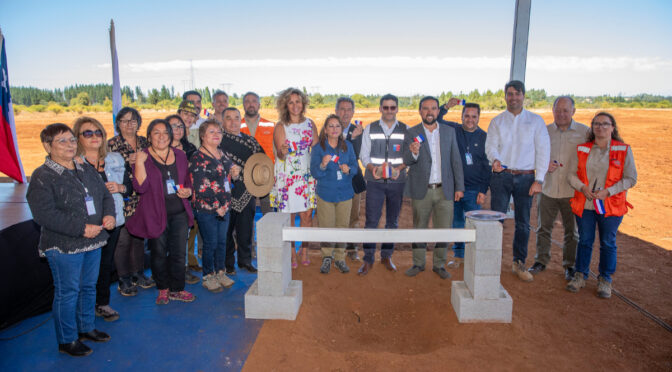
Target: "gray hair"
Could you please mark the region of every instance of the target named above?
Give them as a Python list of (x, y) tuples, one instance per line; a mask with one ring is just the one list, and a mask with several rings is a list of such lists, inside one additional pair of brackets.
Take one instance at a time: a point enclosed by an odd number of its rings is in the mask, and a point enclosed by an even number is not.
[(336, 110), (338, 110), (339, 105), (344, 102), (347, 102), (351, 104), (354, 111), (355, 105), (355, 104), (353, 100), (349, 97), (343, 96), (344, 97), (339, 97), (336, 102), (335, 109)]
[(223, 95), (227, 97), (227, 98), (229, 97), (228, 94), (221, 90), (216, 90), (212, 96), (212, 101), (214, 102), (218, 96)]
[(561, 95), (556, 98), (553, 104), (553, 108), (555, 108), (560, 99), (567, 99), (571, 101), (572, 107), (575, 107), (575, 103), (574, 99), (570, 96), (566, 95)]

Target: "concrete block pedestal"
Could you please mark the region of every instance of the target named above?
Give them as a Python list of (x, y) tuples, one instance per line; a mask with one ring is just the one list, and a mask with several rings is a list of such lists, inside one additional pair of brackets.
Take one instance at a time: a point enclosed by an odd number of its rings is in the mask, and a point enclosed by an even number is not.
[(276, 319), (295, 320), (302, 302), (302, 281), (291, 280), (291, 244), (282, 240), (282, 228), (290, 225), (290, 215), (285, 213), (268, 213), (257, 222), (257, 252), (258, 278), (249, 289), (244, 297), (245, 309), (245, 317), (249, 319)]
[(466, 243), (464, 263), (464, 281), (453, 281), (451, 292), (451, 302), (460, 323), (473, 322), (490, 322), (511, 323), (513, 300), (506, 290), (500, 285), (502, 238), (502, 224), (498, 221), (483, 221), (467, 218), (466, 229), (476, 229), (476, 238), (474, 243)]

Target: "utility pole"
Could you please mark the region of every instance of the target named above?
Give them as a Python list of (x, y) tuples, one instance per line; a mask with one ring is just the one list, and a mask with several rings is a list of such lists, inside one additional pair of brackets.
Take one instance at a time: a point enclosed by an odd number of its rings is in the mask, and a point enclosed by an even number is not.
[(510, 80), (517, 80), (525, 82), (526, 65), (529, 34), (531, 3), (532, 0), (516, 0), (514, 19), (513, 37), (511, 59)]

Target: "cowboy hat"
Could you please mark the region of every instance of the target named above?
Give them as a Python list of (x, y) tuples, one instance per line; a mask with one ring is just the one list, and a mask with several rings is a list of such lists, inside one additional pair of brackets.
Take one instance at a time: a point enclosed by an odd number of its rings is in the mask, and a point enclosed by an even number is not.
[(262, 197), (269, 194), (274, 184), (274, 166), (272, 161), (265, 153), (256, 153), (249, 157), (245, 163), (243, 170), (243, 179), (246, 188), (250, 194), (256, 197)]

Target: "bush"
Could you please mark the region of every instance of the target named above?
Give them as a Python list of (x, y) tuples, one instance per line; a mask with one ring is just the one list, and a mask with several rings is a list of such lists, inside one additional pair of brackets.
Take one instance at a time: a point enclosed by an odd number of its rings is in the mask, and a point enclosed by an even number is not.
[(63, 112), (64, 111), (63, 107), (55, 103), (51, 103), (47, 106), (47, 110), (52, 112), (55, 114), (59, 114)]

